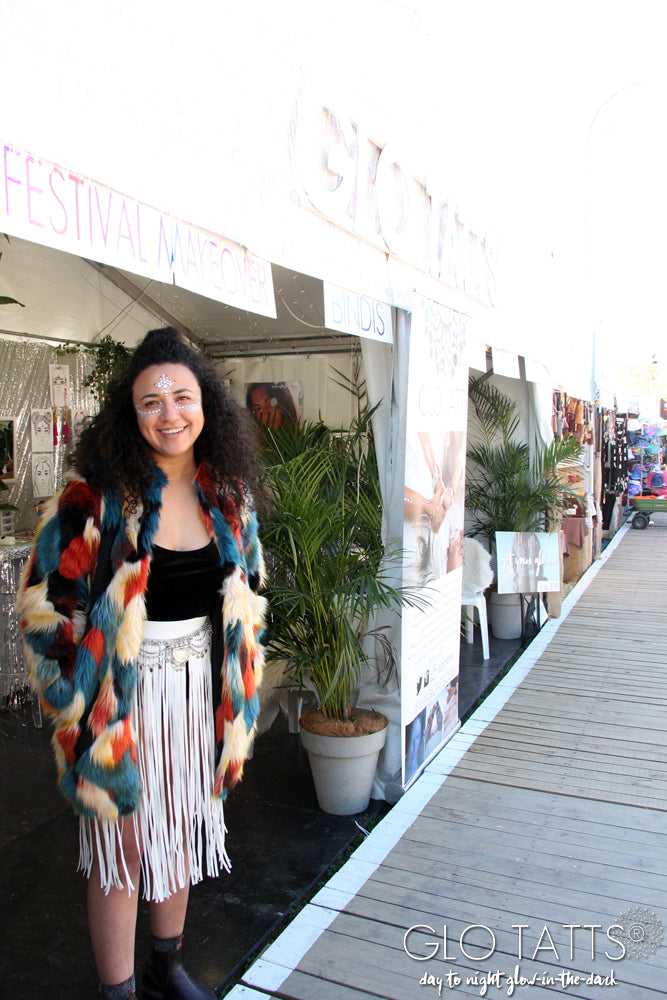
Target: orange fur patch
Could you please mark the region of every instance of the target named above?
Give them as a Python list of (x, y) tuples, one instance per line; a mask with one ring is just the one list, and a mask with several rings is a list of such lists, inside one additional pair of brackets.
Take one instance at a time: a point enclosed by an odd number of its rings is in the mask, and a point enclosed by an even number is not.
[(77, 536), (70, 543), (61, 555), (59, 565), (59, 571), (64, 578), (74, 580), (85, 574), (90, 572), (93, 559), (90, 547), (82, 536)]
[(66, 761), (70, 765), (74, 763), (76, 758), (74, 751), (75, 745), (80, 733), (80, 729), (76, 724), (59, 729), (55, 734), (56, 738), (64, 753)]
[(102, 733), (109, 723), (111, 719), (117, 712), (117, 701), (113, 686), (113, 680), (108, 673), (102, 684), (100, 692), (90, 714), (89, 723), (89, 728), (97, 738)]
[(84, 648), (88, 649), (98, 665), (101, 661), (104, 650), (104, 634), (97, 628), (92, 626), (81, 643)]
[(248, 657), (243, 675), (243, 680), (246, 699), (251, 699), (255, 693), (255, 676), (252, 668), (250, 656)]
[(112, 743), (112, 751), (114, 763), (118, 762), (126, 752), (128, 748), (132, 746), (132, 727), (130, 718), (126, 718), (123, 723), (121, 732), (114, 736)]
[(140, 571), (133, 578), (129, 576), (125, 583), (124, 599), (124, 606), (127, 606), (133, 598), (144, 593), (146, 589), (147, 583), (149, 563), (148, 556), (141, 560)]

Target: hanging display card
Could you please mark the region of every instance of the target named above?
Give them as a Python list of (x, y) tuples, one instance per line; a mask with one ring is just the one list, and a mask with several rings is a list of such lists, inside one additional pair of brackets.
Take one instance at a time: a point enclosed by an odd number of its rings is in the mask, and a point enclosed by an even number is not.
[(53, 411), (50, 409), (31, 409), (31, 445), (33, 453), (40, 453), (53, 452), (54, 446), (53, 421)]
[(70, 371), (69, 366), (61, 364), (49, 364), (49, 373), (51, 405), (54, 407), (67, 407), (68, 401), (70, 386)]
[(44, 453), (32, 454), (32, 467), (33, 495), (35, 499), (46, 498), (52, 496), (54, 492), (54, 459), (53, 454)]
[(496, 532), (497, 572), (498, 593), (533, 593), (556, 592), (560, 589), (560, 565), (559, 536), (558, 532)]

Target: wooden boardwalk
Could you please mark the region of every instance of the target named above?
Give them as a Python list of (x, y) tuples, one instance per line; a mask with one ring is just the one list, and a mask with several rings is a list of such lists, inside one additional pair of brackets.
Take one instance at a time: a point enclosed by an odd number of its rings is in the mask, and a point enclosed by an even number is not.
[(407, 1000), (445, 996), (538, 998), (560, 992), (563, 997), (620, 1000), (657, 1000), (667, 995), (667, 838), (667, 516), (658, 514), (644, 532), (624, 529), (564, 603), (563, 618), (548, 623), (518, 663), (348, 861), (251, 968), (228, 995), (236, 1000), (273, 997), (291, 1000)]

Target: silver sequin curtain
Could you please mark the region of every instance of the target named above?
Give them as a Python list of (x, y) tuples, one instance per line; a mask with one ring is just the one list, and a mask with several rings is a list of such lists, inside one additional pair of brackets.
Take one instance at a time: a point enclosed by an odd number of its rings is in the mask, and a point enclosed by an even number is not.
[[(94, 356), (82, 352), (59, 354), (55, 346), (13, 341), (0, 340), (0, 414), (14, 416), (16, 421), (15, 442), (15, 459), (16, 481), (10, 485), (10, 492), (2, 496), (19, 508), (16, 517), (16, 532), (22, 532), (34, 529), (37, 519), (35, 512), (32, 481), (30, 414), (32, 409), (50, 409), (49, 364), (64, 364), (70, 368), (70, 389), (69, 408), (94, 413), (97, 409), (95, 398), (83, 384), (94, 364)], [(63, 443), (62, 424), (59, 417), (58, 438), (54, 454), (54, 480), (56, 491), (62, 485), (69, 447)]]
[[(1, 498), (19, 507), (15, 519), (16, 544), (0, 548), (0, 706), (22, 697), (27, 680), (17, 616), (14, 607), (21, 569), (30, 552), (29, 534), (34, 530), (38, 517), (34, 509), (36, 499), (33, 494), (31, 451), (31, 409), (50, 409), (49, 364), (66, 364), (70, 371), (69, 408), (93, 414), (97, 408), (95, 399), (90, 390), (84, 388), (84, 382), (94, 363), (94, 357), (83, 352), (59, 354), (55, 347), (22, 341), (0, 340), (0, 415), (13, 417), (15, 421), (15, 480)], [(58, 441), (54, 450), (54, 482), (56, 491), (62, 484), (70, 447), (63, 440), (61, 411), (58, 423)]]

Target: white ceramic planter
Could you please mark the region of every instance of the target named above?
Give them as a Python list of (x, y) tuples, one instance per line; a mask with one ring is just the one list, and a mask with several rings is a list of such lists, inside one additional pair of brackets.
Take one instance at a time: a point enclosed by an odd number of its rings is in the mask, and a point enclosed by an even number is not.
[(387, 735), (387, 726), (378, 732), (356, 736), (327, 736), (311, 733), (302, 727), (301, 732), (302, 743), (308, 754), (319, 806), (323, 811), (336, 815), (351, 815), (364, 811), (369, 804), (378, 756), (386, 741)]
[(522, 613), (521, 594), (500, 594), (493, 591), (489, 594), (488, 603), (488, 613), (489, 621), (494, 637), (502, 639), (511, 639), (520, 638), (522, 634)]

